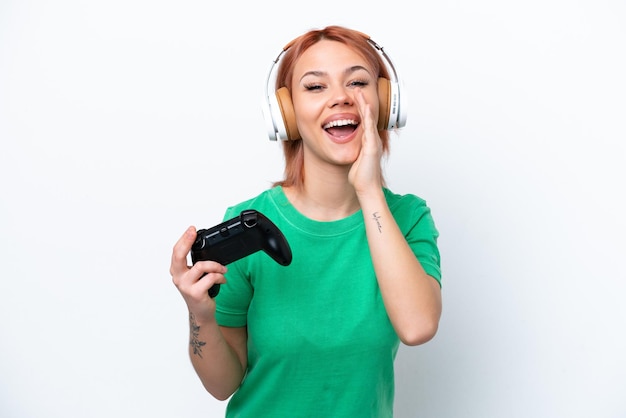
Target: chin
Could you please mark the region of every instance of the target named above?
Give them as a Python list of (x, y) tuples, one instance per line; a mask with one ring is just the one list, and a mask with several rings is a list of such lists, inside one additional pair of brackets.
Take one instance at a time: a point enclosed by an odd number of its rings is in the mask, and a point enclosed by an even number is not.
[(339, 154), (334, 157), (335, 161), (340, 165), (349, 166), (353, 165), (359, 157), (360, 149), (353, 153), (351, 153)]

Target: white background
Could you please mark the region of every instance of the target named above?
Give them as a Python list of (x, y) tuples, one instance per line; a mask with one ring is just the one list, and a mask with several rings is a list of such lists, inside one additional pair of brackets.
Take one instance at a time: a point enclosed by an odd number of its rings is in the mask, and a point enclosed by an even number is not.
[(626, 160), (626, 7), (623, 1), (492, 1), (384, 2), (290, 1), (240, 2), (116, 0), (86, 1), (1, 0), (0, 11), (0, 416), (4, 417), (145, 417), (222, 416), (225, 405), (206, 395), (187, 358), (188, 328), (185, 306), (168, 273), (171, 248), (187, 226), (209, 227), (221, 220), (226, 207), (258, 193), (283, 174), (280, 146), (267, 140), (260, 105), (261, 90), (272, 59), (289, 40), (311, 28), (340, 23), (368, 33), (389, 52), (401, 73), (410, 102), (407, 127), (394, 140), (386, 169), (389, 186), (398, 193), (415, 193), (428, 201), (441, 234), (444, 310), (438, 336), (423, 347), (401, 349), (397, 362), (396, 416), (403, 418), (626, 417), (626, 308), (624, 168)]

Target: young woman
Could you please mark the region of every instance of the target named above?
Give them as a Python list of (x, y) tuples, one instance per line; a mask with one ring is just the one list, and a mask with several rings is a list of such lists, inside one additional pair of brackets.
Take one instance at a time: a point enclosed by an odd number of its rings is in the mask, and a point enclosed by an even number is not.
[[(380, 163), (388, 148), (387, 120), (396, 103), (387, 104), (390, 63), (375, 43), (362, 33), (341, 27), (332, 26), (319, 30), (313, 30), (292, 41), (281, 54), (275, 82), (281, 110), (278, 123), (285, 121), (288, 139), (283, 143), (286, 161), (285, 178), (257, 196), (227, 209), (225, 219), (236, 217), (243, 209), (255, 209), (267, 216), (284, 234), (293, 252), (293, 262), (285, 268), (261, 251), (225, 266), (212, 261), (201, 261), (189, 268), (186, 259), (197, 233), (191, 226), (174, 246), (170, 273), (188, 307), (191, 333), (189, 351), (193, 366), (206, 389), (218, 399), (229, 399), (227, 417), (389, 417), (393, 416), (394, 378), (393, 364), (400, 342), (413, 346), (428, 342), (436, 333), (441, 313), (440, 260), (437, 242), (438, 233), (426, 203), (415, 195), (395, 195), (385, 186)], [(224, 284), (215, 300), (208, 297), (207, 290), (216, 283)]]

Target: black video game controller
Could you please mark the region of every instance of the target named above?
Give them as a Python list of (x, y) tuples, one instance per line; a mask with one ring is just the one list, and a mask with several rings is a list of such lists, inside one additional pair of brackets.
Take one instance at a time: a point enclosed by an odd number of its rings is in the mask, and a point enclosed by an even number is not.
[[(262, 250), (279, 264), (287, 267), (292, 262), (292, 255), (290, 247), (282, 232), (263, 214), (255, 210), (243, 210), (239, 216), (226, 221), (209, 229), (198, 229), (196, 239), (191, 249), (191, 257), (192, 263), (209, 260), (225, 265)], [(212, 299), (219, 293), (220, 285), (215, 283), (209, 290), (209, 295)]]

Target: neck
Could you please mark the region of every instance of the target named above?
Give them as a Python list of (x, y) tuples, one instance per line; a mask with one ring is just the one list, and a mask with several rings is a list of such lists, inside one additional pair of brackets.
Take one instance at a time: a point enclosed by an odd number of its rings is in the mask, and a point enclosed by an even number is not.
[(312, 219), (323, 221), (330, 221), (342, 219), (355, 213), (360, 207), (354, 188), (348, 181), (349, 167), (335, 167), (328, 170), (305, 170), (304, 183), (301, 188), (291, 187), (285, 188), (285, 193), (289, 200), (299, 212)]

